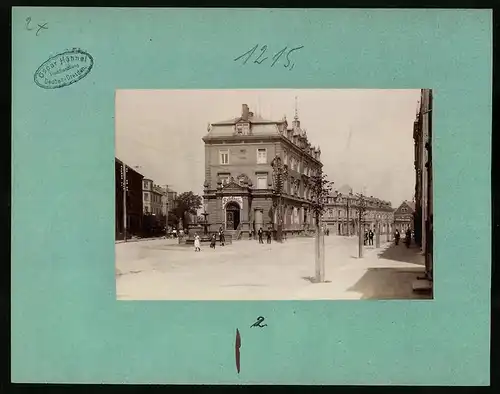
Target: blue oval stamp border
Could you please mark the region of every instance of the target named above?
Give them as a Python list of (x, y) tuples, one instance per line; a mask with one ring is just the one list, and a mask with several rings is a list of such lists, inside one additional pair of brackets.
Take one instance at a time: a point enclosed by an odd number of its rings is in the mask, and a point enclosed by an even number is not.
[(37, 86), (44, 89), (56, 89), (71, 85), (79, 81), (88, 75), (94, 66), (94, 59), (89, 53), (79, 48), (73, 48), (52, 56), (38, 67), (34, 75), (34, 81)]

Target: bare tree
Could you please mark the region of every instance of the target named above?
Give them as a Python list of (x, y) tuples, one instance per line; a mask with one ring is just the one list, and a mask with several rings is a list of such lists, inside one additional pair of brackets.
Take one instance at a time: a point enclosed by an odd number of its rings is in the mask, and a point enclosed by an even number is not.
[(272, 161), (271, 165), (273, 169), (273, 176), (274, 192), (276, 197), (273, 201), (273, 208), (276, 213), (277, 221), (277, 241), (282, 243), (283, 237), (283, 207), (282, 196), (284, 189), (284, 183), (288, 176), (288, 167), (282, 163), (281, 157), (277, 155)]
[(358, 215), (358, 248), (359, 246), (358, 253), (358, 257), (361, 258), (363, 257), (363, 240), (364, 234), (363, 227), (365, 216), (367, 209), (367, 203), (366, 199), (362, 193), (356, 195), (357, 199), (356, 208)]
[(318, 174), (310, 177), (310, 188), (312, 195), (312, 210), (314, 215), (316, 228), (318, 228), (320, 224), (323, 213), (324, 214), (328, 197), (331, 193), (334, 182), (327, 179), (327, 175), (321, 172)]
[(316, 276), (314, 281), (323, 283), (325, 274), (324, 265), (324, 233), (322, 225), (322, 216), (325, 211), (327, 200), (333, 186), (334, 182), (328, 180), (326, 175), (321, 170), (317, 175), (313, 175), (310, 179), (310, 185), (312, 196), (312, 210), (314, 215), (316, 231), (315, 248), (316, 252), (315, 265)]

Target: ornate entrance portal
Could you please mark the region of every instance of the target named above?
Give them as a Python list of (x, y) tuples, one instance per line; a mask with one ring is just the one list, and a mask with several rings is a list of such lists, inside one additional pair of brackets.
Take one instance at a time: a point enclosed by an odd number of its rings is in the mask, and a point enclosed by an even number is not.
[(226, 229), (229, 230), (236, 230), (238, 227), (240, 223), (240, 208), (238, 204), (234, 202), (229, 202), (226, 206)]

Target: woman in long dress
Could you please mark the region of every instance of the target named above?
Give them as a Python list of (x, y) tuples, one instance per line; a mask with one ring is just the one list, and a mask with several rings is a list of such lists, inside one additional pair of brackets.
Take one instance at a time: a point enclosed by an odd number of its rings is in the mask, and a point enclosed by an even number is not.
[(195, 251), (195, 252), (197, 251), (201, 251), (200, 244), (200, 237), (197, 235), (195, 235), (194, 243)]

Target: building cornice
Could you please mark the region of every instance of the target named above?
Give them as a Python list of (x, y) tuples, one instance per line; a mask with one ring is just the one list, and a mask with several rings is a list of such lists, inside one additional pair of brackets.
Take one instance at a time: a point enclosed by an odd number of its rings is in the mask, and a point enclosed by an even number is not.
[(215, 136), (205, 135), (202, 139), (206, 144), (210, 145), (223, 143), (224, 144), (235, 144), (254, 143), (258, 141), (269, 142), (281, 142), (285, 143), (288, 147), (294, 149), (296, 154), (306, 158), (313, 162), (320, 167), (324, 167), (323, 166), (322, 162), (306, 152), (303, 148), (301, 148), (288, 139), (284, 136), (280, 134), (274, 135), (245, 135), (247, 136), (229, 135)]

